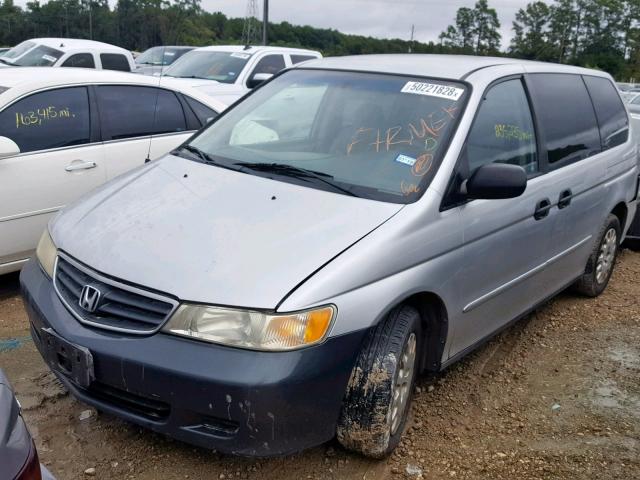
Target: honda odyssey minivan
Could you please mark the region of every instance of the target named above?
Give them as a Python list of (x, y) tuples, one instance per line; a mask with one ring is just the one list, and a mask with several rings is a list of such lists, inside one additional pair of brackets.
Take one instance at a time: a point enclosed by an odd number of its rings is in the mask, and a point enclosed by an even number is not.
[(225, 112), (171, 154), (117, 178), (65, 210), (49, 223), (34, 258), (22, 271), (21, 279), (34, 341), (49, 366), (76, 397), (104, 411), (193, 444), (235, 454), (257, 456), (287, 454), (336, 438), (347, 448), (378, 459), (396, 448), (407, 420), (416, 375), (442, 370), (568, 286), (592, 298), (606, 289), (619, 247), (636, 209), (638, 182), (636, 147), (630, 139), (628, 116), (610, 76), (595, 70), (507, 59), (455, 56), (385, 55), (333, 58), (309, 62), (280, 74)]

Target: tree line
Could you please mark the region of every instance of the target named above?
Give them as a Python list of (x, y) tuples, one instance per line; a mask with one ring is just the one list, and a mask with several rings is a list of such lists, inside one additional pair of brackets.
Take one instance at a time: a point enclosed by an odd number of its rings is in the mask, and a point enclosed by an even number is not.
[[(270, 44), (303, 47), (322, 51), (326, 55), (415, 52), (420, 53), (461, 53), (481, 55), (502, 55), (585, 66), (605, 70), (619, 79), (640, 78), (640, 0), (567, 0), (533, 1), (518, 11), (512, 26), (514, 37), (503, 52), (499, 17), (487, 0), (478, 0), (473, 8), (465, 7), (458, 9), (454, 22), (442, 31), (437, 42), (412, 42), (400, 39), (382, 39), (342, 33), (336, 30), (293, 25), (287, 22), (271, 23), (269, 27)], [(60, 37), (91, 38), (139, 51), (155, 45), (185, 45), (238, 44), (242, 42), (244, 19), (230, 18), (219, 12), (205, 12), (197, 0), (118, 0), (112, 8), (107, 0), (50, 0), (43, 4), (37, 0), (28, 2), (24, 8), (15, 5), (13, 0), (2, 0), (0, 7), (0, 45), (10, 46), (32, 37)]]
[[(519, 58), (571, 64), (605, 70), (620, 79), (640, 78), (640, 0), (557, 0), (553, 2), (534, 1), (519, 9), (512, 27), (514, 36), (506, 52), (507, 55)], [(459, 53), (480, 54), (500, 54), (501, 40), (499, 30), (500, 24), (496, 11), (489, 7), (487, 0), (479, 0), (473, 8), (459, 8), (454, 23), (439, 35), (441, 43)]]

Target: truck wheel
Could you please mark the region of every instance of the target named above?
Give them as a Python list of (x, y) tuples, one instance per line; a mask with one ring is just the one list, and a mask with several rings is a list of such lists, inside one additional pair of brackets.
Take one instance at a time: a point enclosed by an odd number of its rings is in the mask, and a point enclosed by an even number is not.
[(420, 339), (420, 316), (417, 310), (412, 307), (404, 305), (393, 309), (386, 318), (370, 332), (364, 343), (353, 370), (347, 389), (337, 429), (337, 438), (344, 447), (369, 457), (382, 458), (392, 452), (399, 443), (408, 415), (419, 363)]
[(587, 262), (585, 272), (575, 285), (575, 290), (584, 295), (591, 297), (597, 297), (605, 290), (613, 271), (619, 247), (621, 229), (619, 219), (611, 213), (599, 233), (599, 239)]

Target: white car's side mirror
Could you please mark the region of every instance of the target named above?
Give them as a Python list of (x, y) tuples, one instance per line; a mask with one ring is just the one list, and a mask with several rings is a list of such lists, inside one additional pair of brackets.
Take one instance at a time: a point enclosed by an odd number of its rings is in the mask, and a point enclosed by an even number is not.
[(0, 158), (12, 156), (20, 153), (20, 149), (18, 145), (11, 139), (6, 137), (0, 136)]
[(254, 88), (261, 84), (262, 83), (270, 79), (274, 76), (273, 74), (265, 73), (256, 73), (251, 79), (248, 83), (248, 87), (250, 88)]

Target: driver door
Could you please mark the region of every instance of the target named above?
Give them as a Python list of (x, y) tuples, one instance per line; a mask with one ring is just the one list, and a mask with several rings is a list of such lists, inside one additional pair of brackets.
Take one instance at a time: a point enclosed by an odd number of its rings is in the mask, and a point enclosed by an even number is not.
[(490, 87), (486, 93), (466, 142), (465, 153), (457, 174), (459, 180), (468, 178), (481, 165), (496, 162), (514, 164), (523, 167), (528, 175), (527, 189), (520, 197), (502, 200), (471, 200), (457, 207), (464, 230), (464, 261), (460, 289), (462, 305), (450, 353), (455, 355), (471, 347), (540, 301), (543, 297), (535, 287), (536, 275), (545, 263), (553, 229), (554, 215), (550, 208), (536, 214), (536, 206), (543, 198), (550, 198), (549, 188), (540, 174), (540, 164), (536, 133), (523, 78), (511, 77)]

